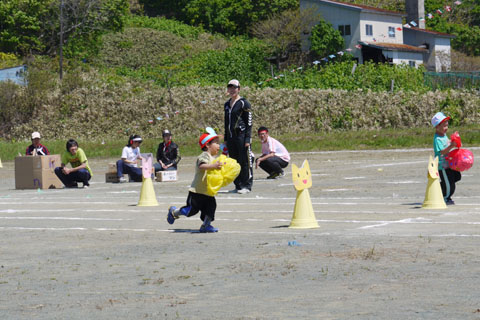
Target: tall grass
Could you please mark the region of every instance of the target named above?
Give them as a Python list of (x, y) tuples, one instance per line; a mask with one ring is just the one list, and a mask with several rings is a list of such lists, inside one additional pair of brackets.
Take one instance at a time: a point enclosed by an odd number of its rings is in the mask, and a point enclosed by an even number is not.
[[(282, 142), (290, 152), (342, 150), (364, 150), (410, 148), (432, 148), (434, 130), (430, 128), (409, 128), (405, 129), (391, 129), (350, 131), (338, 130), (322, 133), (293, 133), (277, 135), (274, 130), (270, 132), (271, 136)], [(120, 158), (121, 152), (127, 141), (113, 139), (109, 140), (79, 140), (79, 145), (86, 153), (88, 158)], [(11, 161), (19, 154), (24, 155), (26, 147), (31, 143), (27, 140), (16, 142), (0, 140), (0, 160), (5, 161)], [(449, 134), (459, 130), (464, 148), (480, 145), (480, 131), (474, 126), (463, 126), (459, 127), (450, 127)], [(195, 156), (201, 152), (198, 143), (198, 137), (191, 135), (181, 135), (173, 139), (179, 146), (181, 155), (188, 156)], [(47, 146), (51, 154), (61, 154), (65, 149), (66, 140), (42, 140), (42, 144)], [(155, 154), (161, 139), (150, 139), (146, 138), (140, 146), (142, 153), (151, 153)], [(261, 154), (261, 144), (254, 134), (252, 149), (257, 156)]]

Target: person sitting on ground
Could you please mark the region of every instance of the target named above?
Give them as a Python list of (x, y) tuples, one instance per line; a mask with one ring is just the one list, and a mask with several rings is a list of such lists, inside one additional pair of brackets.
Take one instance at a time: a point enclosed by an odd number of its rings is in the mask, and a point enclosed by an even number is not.
[[(84, 188), (89, 188), (89, 181), (92, 176), (92, 172), (88, 164), (88, 160), (85, 153), (82, 149), (78, 147), (78, 143), (73, 139), (69, 139), (66, 144), (66, 150), (61, 156), (61, 167), (55, 168), (55, 173), (65, 186), (67, 188), (78, 188), (78, 182), (82, 182)], [(71, 165), (71, 169), (66, 166), (69, 162)]]
[(131, 180), (138, 182), (142, 182), (142, 169), (138, 167), (137, 163), (140, 158), (141, 160), (140, 149), (140, 145), (142, 142), (142, 138), (138, 135), (131, 135), (126, 145), (122, 151), (121, 159), (116, 162), (117, 170), (117, 177), (119, 178), (119, 182), (122, 183), (127, 181), (123, 176), (123, 174), (128, 174)]
[(156, 155), (157, 163), (154, 164), (155, 172), (162, 171), (173, 170), (177, 170), (177, 165), (181, 159), (178, 146), (172, 140), (172, 135), (169, 130), (165, 130), (162, 132), (163, 142), (159, 144)]
[(269, 130), (263, 126), (258, 129), (258, 136), (262, 143), (262, 156), (256, 159), (256, 170), (259, 166), (270, 175), (266, 179), (274, 179), (281, 176), (284, 176), (284, 172), (283, 169), (287, 167), (290, 160), (290, 156), (287, 150), (280, 142), (273, 138), (269, 136)]
[(50, 154), (47, 148), (41, 144), (40, 145), (40, 141), (41, 137), (39, 132), (33, 132), (31, 137), (32, 143), (31, 145), (27, 147), (26, 151), (26, 155), (34, 155), (32, 156), (41, 155), (48, 155)]

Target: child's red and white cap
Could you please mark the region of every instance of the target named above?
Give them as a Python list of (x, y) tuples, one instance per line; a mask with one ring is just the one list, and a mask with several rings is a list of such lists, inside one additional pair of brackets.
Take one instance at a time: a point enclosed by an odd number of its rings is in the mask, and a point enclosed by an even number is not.
[(199, 141), (200, 148), (203, 149), (206, 145), (208, 143), (214, 139), (218, 137), (218, 136), (213, 128), (209, 127), (206, 128), (206, 133), (204, 133), (200, 136)]
[(435, 114), (431, 120), (431, 123), (434, 128), (445, 121), (447, 121), (452, 118), (446, 116), (441, 112), (439, 112)]

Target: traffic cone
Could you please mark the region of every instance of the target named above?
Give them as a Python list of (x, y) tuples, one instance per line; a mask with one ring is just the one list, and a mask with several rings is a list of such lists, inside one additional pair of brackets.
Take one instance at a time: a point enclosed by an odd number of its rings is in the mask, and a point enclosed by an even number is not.
[(427, 209), (443, 209), (447, 208), (446, 204), (443, 198), (440, 182), (438, 170), (438, 159), (436, 156), (434, 160), (431, 155), (430, 157), (428, 167), (428, 175), (427, 173), (428, 180), (425, 197), (422, 208)]
[(153, 183), (151, 178), (147, 178), (143, 178), (142, 183), (140, 198), (138, 205), (139, 206), (157, 206), (159, 205), (157, 201), (154, 189)]
[(3, 166), (0, 158), (0, 168), (3, 168)]
[(319, 228), (313, 209), (308, 189), (298, 190), (295, 204), (293, 216), (289, 228), (297, 228), (302, 229), (315, 228)]
[(444, 200), (442, 192), (440, 183), (438, 179), (430, 179), (429, 177), (428, 181), (425, 197), (422, 208), (427, 209), (443, 209), (447, 208), (446, 204)]

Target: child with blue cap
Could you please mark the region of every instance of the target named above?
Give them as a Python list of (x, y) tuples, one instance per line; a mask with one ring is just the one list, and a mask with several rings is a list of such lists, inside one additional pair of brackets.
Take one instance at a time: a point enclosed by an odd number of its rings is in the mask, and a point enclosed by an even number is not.
[(435, 129), (434, 141), (433, 142), (435, 156), (439, 158), (438, 166), (441, 188), (446, 205), (453, 205), (455, 204), (451, 197), (454, 193), (456, 188), (455, 183), (461, 180), (461, 173), (449, 168), (448, 163), (445, 158), (453, 149), (457, 147), (456, 142), (449, 140), (446, 134), (448, 129), (448, 122), (451, 118), (446, 116), (441, 112), (437, 112), (431, 120), (432, 125)]

